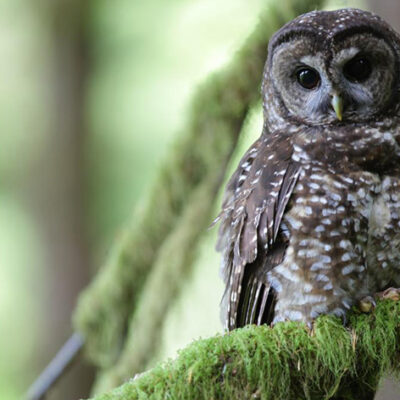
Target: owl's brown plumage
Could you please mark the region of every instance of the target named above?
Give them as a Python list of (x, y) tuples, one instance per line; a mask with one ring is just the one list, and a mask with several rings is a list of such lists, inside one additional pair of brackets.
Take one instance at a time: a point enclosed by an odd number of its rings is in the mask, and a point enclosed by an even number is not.
[(229, 330), (249, 323), (274, 323), (285, 320), (299, 320), (309, 323), (321, 313), (329, 313), (344, 317), (348, 309), (360, 299), (390, 286), (400, 286), (400, 160), (399, 91), (400, 38), (380, 17), (353, 8), (329, 12), (312, 12), (299, 17), (282, 28), (271, 40), (262, 86), (265, 122), (262, 135), (245, 154), (227, 186), (220, 217), (221, 223), (217, 248), (223, 253), (222, 274), (226, 284), (222, 305), (222, 316)]

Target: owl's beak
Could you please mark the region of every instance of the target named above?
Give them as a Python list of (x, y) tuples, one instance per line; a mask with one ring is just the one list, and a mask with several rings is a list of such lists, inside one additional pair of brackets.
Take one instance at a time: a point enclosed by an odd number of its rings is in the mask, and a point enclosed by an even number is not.
[(342, 99), (338, 94), (334, 93), (332, 97), (331, 104), (339, 121), (342, 121), (343, 104), (343, 100)]

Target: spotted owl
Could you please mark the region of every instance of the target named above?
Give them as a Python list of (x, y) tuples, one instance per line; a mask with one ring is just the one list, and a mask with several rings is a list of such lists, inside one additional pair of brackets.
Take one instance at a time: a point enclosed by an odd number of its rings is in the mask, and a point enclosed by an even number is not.
[(400, 286), (400, 134), (399, 115), (400, 93), (400, 37), (386, 22), (376, 15), (356, 9), (343, 9), (334, 11), (315, 11), (298, 17), (281, 28), (270, 40), (262, 85), (264, 124), (261, 136), (245, 154), (227, 185), (219, 219), (220, 225), (217, 249), (222, 252), (222, 273), (226, 288), (221, 304), (222, 318), (229, 330), (248, 324), (272, 324), (287, 320), (302, 321), (310, 325), (319, 314), (333, 314), (345, 320), (347, 311), (363, 298), (386, 288)]

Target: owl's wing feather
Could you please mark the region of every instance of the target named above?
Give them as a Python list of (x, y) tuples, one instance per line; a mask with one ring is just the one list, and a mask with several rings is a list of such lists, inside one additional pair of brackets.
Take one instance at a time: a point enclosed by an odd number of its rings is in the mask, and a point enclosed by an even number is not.
[(217, 249), (223, 253), (221, 273), (226, 285), (226, 289), (222, 302), (221, 311), (229, 329), (249, 323), (263, 323), (265, 316), (273, 311), (273, 293), (266, 279), (268, 271), (282, 261), (286, 247), (277, 240), (283, 215), (300, 172), (300, 166), (291, 159), (293, 150), (289, 137), (283, 133), (262, 137), (254, 143), (241, 160), (239, 166), (228, 183), (223, 202), (222, 211), (218, 217), (221, 221)]
[(288, 166), (285, 172), (285, 176), (283, 180), (282, 184), (280, 188), (276, 214), (274, 225), (274, 240), (276, 240), (282, 218), (286, 207), (292, 194), (295, 185), (297, 181), (298, 177), (300, 173), (300, 168), (298, 164), (288, 163)]

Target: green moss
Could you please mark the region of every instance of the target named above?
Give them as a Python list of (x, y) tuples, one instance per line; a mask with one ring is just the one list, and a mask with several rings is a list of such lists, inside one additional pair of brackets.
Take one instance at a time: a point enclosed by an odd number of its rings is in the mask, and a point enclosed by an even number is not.
[(378, 302), (376, 310), (370, 314), (360, 314), (354, 311), (350, 318), (349, 328), (344, 327), (339, 319), (331, 316), (323, 316), (318, 318), (311, 333), (302, 325), (292, 322), (276, 324), (275, 328), (250, 326), (226, 334), (195, 342), (180, 352), (177, 358), (159, 365), (111, 392), (97, 396), (93, 400), (176, 399), (252, 399), (297, 400), (304, 399), (321, 400), (334, 398), (349, 399), (367, 399), (362, 394), (375, 390), (381, 376), (389, 372), (398, 376), (400, 369), (400, 302), (387, 301)]

